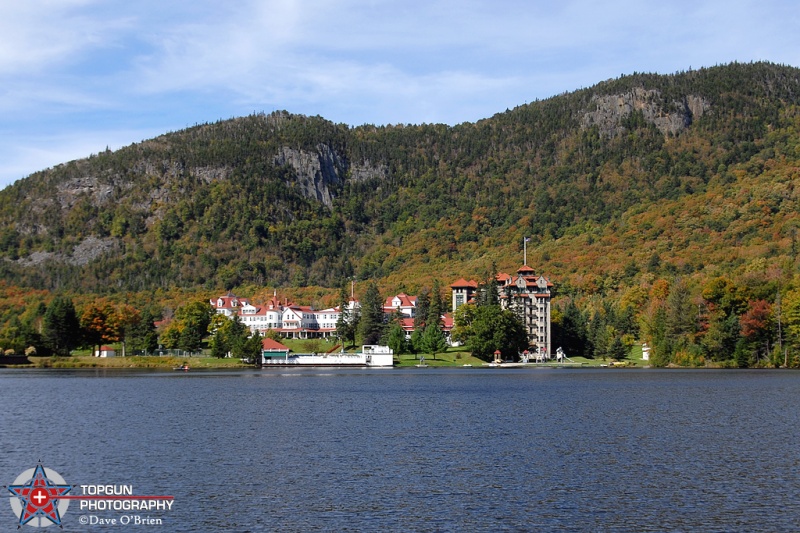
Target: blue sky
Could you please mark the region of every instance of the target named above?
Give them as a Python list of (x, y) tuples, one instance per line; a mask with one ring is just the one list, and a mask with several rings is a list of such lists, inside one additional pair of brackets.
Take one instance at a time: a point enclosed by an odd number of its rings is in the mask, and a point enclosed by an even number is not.
[(448, 123), (472, 122), (524, 103), (584, 87), (634, 71), (667, 73), (737, 61), (765, 60), (800, 67), (800, 8), (793, 0), (658, 0), (564, 0), (556, 1), (451, 0), (231, 0), (226, 2), (201, 0), (0, 0), (0, 187), (50, 166), (201, 123), (280, 108), (347, 124)]

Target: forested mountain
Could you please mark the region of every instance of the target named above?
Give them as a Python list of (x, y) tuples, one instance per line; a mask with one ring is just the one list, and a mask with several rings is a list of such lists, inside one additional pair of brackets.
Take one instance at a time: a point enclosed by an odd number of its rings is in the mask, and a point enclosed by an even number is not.
[(459, 277), (479, 277), (495, 263), (500, 270), (514, 271), (522, 263), (522, 239), (529, 236), (528, 263), (555, 283), (562, 307), (573, 300), (592, 315), (606, 305), (629, 305), (644, 317), (659, 283), (688, 285), (687, 298), (699, 306), (709, 283), (724, 279), (747, 291), (745, 301), (774, 300), (779, 290), (792, 290), (797, 269), (798, 183), (800, 167), (800, 69), (766, 63), (734, 64), (667, 75), (635, 74), (511, 109), (473, 124), (441, 125), (347, 126), (279, 111), (205, 124), (39, 172), (0, 191), (0, 269), (6, 286), (107, 295), (168, 289), (220, 291), (240, 287), (338, 287), (349, 277), (378, 280), (384, 289), (413, 292), (437, 279), (446, 285)]

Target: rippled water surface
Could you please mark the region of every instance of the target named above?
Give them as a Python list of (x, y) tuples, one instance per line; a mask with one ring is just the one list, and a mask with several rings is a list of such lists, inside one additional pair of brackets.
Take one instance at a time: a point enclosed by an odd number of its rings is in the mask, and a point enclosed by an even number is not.
[[(68, 484), (128, 484), (138, 494), (174, 495), (172, 511), (148, 513), (163, 520), (163, 525), (127, 529), (160, 531), (794, 531), (800, 528), (800, 373), (785, 371), (688, 371), (527, 369), (428, 369), (404, 370), (301, 369), (229, 372), (193, 372), (0, 370), (3, 409), (0, 413), (0, 483), (8, 485), (38, 461), (62, 475)], [(63, 521), (65, 531), (122, 529), (79, 525), (79, 503), (73, 501)], [(0, 530), (14, 530), (17, 520), (7, 502), (0, 505)], [(93, 513), (106, 519), (121, 514), (109, 511)]]

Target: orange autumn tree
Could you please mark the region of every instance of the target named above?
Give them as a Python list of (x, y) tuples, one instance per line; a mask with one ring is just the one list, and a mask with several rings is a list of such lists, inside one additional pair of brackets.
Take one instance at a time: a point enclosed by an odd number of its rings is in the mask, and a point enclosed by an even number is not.
[(119, 341), (119, 325), (118, 318), (113, 307), (109, 303), (99, 305), (95, 304), (90, 304), (85, 307), (81, 313), (80, 322), (86, 343), (96, 349), (93, 353), (96, 353), (104, 343), (115, 342)]
[(757, 360), (761, 358), (761, 354), (768, 358), (770, 349), (770, 342), (772, 335), (772, 320), (773, 316), (772, 305), (768, 302), (764, 300), (756, 300), (749, 302), (747, 311), (740, 317), (741, 335), (750, 348), (750, 351), (755, 354)]

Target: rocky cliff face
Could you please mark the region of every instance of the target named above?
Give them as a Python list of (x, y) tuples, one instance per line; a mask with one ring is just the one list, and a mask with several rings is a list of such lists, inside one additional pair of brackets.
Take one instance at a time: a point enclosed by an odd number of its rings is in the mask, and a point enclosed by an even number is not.
[(596, 105), (596, 110), (585, 113), (582, 119), (583, 127), (597, 126), (602, 134), (611, 137), (621, 134), (625, 131), (621, 121), (636, 111), (640, 111), (646, 121), (654, 125), (665, 135), (669, 134), (674, 135), (679, 133), (710, 109), (710, 105), (706, 99), (700, 96), (692, 95), (686, 96), (682, 101), (673, 101), (669, 106), (663, 106), (660, 92), (656, 90), (646, 90), (642, 88), (635, 88), (623, 94), (603, 96), (592, 96), (592, 102)]
[(68, 208), (73, 206), (81, 197), (90, 197), (95, 204), (101, 205), (110, 199), (114, 192), (114, 186), (108, 183), (104, 183), (95, 176), (88, 175), (72, 179), (58, 186), (58, 200), (62, 208)]
[(342, 185), (346, 166), (342, 157), (325, 144), (318, 144), (316, 152), (310, 152), (287, 147), (282, 147), (274, 159), (275, 164), (281, 166), (289, 166), (294, 169), (297, 177), (297, 184), (306, 197), (313, 198), (321, 202), (328, 207), (332, 207), (333, 194), (331, 190), (333, 186)]
[(384, 164), (378, 164), (376, 165), (367, 160), (359, 164), (354, 164), (350, 166), (350, 179), (354, 181), (361, 181), (378, 178), (379, 179), (386, 178), (389, 173), (388, 167)]
[(332, 207), (335, 188), (343, 184), (349, 171), (349, 180), (360, 181), (375, 178), (386, 178), (389, 169), (384, 165), (374, 165), (370, 161), (349, 165), (345, 158), (325, 144), (317, 144), (316, 151), (311, 152), (283, 146), (273, 160), (277, 166), (289, 166), (294, 170), (297, 178), (297, 185), (304, 196), (318, 200), (328, 207)]

